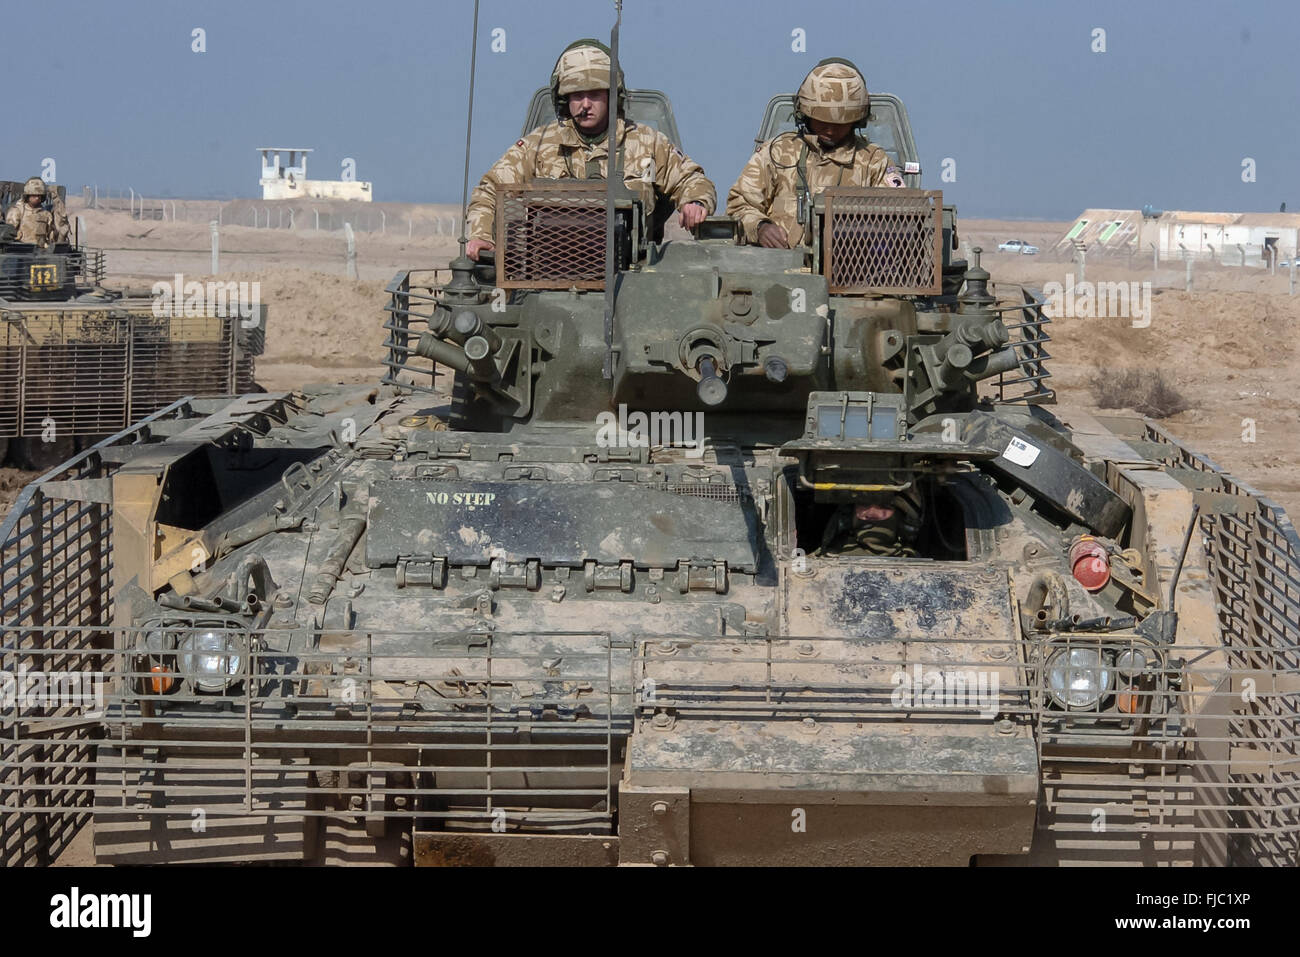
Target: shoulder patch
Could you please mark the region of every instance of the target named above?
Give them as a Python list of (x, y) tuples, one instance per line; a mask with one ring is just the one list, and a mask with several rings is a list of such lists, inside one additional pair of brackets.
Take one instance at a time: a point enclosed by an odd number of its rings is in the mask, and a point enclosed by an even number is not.
[(516, 143), (515, 145), (518, 147), (522, 147), (526, 144), (525, 143), (523, 139), (519, 139)]

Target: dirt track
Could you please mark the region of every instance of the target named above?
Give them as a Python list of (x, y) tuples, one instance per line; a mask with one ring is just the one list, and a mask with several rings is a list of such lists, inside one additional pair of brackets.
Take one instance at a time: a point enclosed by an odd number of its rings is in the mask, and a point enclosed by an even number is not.
[[(1128, 318), (1053, 318), (1053, 383), (1064, 399), (1092, 406), (1087, 384), (1098, 369), (1161, 368), (1193, 405), (1190, 409), (1166, 420), (1170, 429), (1293, 512), (1300, 515), (1300, 417), (1294, 398), (1300, 383), (1295, 341), (1300, 325), (1300, 296), (1288, 296), (1285, 272), (1197, 267), (1192, 293), (1183, 292), (1184, 272), (1180, 263), (1152, 272), (1146, 260), (1130, 268), (1125, 263), (1088, 262), (1088, 281), (1152, 282), (1152, 323), (1136, 329)], [(345, 279), (342, 234), (226, 226), (222, 231), (222, 261), (232, 270), (221, 278), (260, 281), (262, 301), (269, 306), (267, 352), (258, 362), (258, 379), (270, 390), (290, 389), (306, 382), (364, 382), (376, 377), (383, 333), (384, 286), (399, 268), (443, 266), (456, 250), (451, 239), (358, 234), (358, 280)], [(207, 226), (187, 223), (138, 223), (121, 213), (84, 211), (91, 245), (107, 247), (111, 284), (140, 286), (182, 271), (187, 279), (201, 279), (209, 267)], [(1018, 237), (1045, 247), (1068, 224), (961, 220), (961, 243), (987, 249), (982, 261), (996, 279), (1040, 286), (1053, 281), (1064, 284), (1076, 267), (1047, 258), (996, 253), (997, 242)], [(0, 499), (10, 503), (27, 475), (0, 469)], [(1242, 440), (1253, 419), (1255, 442)]]

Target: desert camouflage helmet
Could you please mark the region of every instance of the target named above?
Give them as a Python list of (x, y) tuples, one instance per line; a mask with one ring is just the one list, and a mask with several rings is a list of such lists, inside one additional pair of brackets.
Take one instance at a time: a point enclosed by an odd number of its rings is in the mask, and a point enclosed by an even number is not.
[[(597, 40), (588, 38), (576, 41), (565, 48), (556, 63), (551, 76), (551, 88), (557, 111), (563, 108), (562, 100), (571, 93), (597, 89), (607, 89), (609, 84), (610, 57), (608, 48)], [(620, 68), (618, 75), (618, 91), (621, 109), (625, 95), (623, 72)]]
[(46, 185), (40, 177), (31, 177), (25, 182), (24, 186), (23, 195), (28, 196), (32, 195), (45, 196), (47, 192)]
[(807, 117), (829, 123), (860, 123), (866, 119), (870, 105), (865, 79), (856, 67), (846, 60), (831, 59), (821, 61), (810, 71), (801, 84), (796, 95), (796, 111)]

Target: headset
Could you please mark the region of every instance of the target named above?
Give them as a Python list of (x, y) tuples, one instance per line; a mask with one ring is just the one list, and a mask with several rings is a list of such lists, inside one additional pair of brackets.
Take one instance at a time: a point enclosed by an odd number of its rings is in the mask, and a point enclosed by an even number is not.
[[(603, 52), (612, 60), (612, 55), (608, 46), (594, 38), (583, 38), (569, 44), (558, 57), (550, 79), (551, 98), (557, 119), (562, 122), (570, 118), (568, 107), (568, 94), (561, 95), (558, 88), (560, 80), (559, 69), (560, 61), (566, 53), (575, 48), (583, 46), (595, 47)], [(626, 111), (626, 86), (621, 64), (618, 71), (618, 86), (617, 115), (624, 116)]]
[[(850, 60), (840, 57), (828, 57), (818, 62), (805, 76), (793, 93), (794, 121), (800, 134), (808, 135), (811, 131), (808, 122), (808, 117), (800, 110), (800, 101), (799, 90), (812, 72), (821, 67), (832, 64), (840, 64), (848, 66), (856, 72), (863, 78), (865, 89), (865, 74)], [(854, 132), (865, 129), (870, 119), (871, 110), (869, 91), (867, 97), (867, 109), (863, 117), (853, 125)]]

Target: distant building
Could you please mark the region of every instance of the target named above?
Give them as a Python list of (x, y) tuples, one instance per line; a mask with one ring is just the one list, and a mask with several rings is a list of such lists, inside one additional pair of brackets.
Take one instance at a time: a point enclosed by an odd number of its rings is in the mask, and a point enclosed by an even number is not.
[(367, 181), (329, 180), (308, 180), (307, 175), (307, 154), (313, 150), (302, 148), (273, 148), (257, 148), (262, 156), (261, 178), (262, 198), (267, 200), (312, 199), (352, 200), (366, 202), (372, 202), (372, 184)]
[(1067, 256), (1076, 244), (1085, 244), (1089, 255), (1151, 255), (1153, 247), (1158, 259), (1180, 261), (1187, 259), (1206, 260), (1229, 265), (1268, 266), (1274, 251), (1281, 260), (1293, 256), (1300, 242), (1300, 213), (1238, 213), (1179, 211), (1152, 211), (1147, 215), (1137, 210), (1090, 209), (1083, 212), (1053, 246), (1055, 253)]

